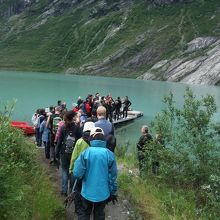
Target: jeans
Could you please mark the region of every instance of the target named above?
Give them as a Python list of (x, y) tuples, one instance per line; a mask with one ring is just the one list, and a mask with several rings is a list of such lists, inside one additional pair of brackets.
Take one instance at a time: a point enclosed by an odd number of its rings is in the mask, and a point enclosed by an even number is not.
[(96, 220), (105, 220), (105, 215), (104, 208), (105, 210), (106, 201), (98, 202), (93, 202), (89, 201), (82, 197), (83, 202), (82, 213), (81, 212), (78, 216), (78, 220), (90, 220), (90, 216), (93, 210), (93, 219)]
[[(75, 211), (77, 215), (81, 215), (80, 214), (82, 211), (83, 204), (82, 203), (81, 188), (82, 190), (82, 180), (78, 180), (76, 185), (75, 187), (75, 191), (74, 195), (75, 195), (74, 197)], [(75, 180), (75, 178), (73, 182), (77, 181)]]
[(51, 160), (55, 161), (56, 157), (55, 159), (55, 146), (54, 141), (55, 135), (54, 134), (50, 134), (49, 141), (50, 139), (50, 156)]
[[(69, 169), (67, 168), (63, 168), (62, 166), (62, 193), (67, 194), (72, 191), (73, 182), (73, 178), (72, 175), (69, 175)], [(67, 189), (69, 188), (69, 190)], [(68, 186), (69, 184), (69, 187)]]
[(35, 134), (37, 145), (38, 146), (40, 147), (42, 143), (42, 134), (40, 132), (40, 128), (36, 128), (35, 130)]
[(44, 143), (45, 151), (45, 156), (48, 160), (50, 157), (50, 142), (49, 141), (45, 142), (47, 141), (42, 142)]

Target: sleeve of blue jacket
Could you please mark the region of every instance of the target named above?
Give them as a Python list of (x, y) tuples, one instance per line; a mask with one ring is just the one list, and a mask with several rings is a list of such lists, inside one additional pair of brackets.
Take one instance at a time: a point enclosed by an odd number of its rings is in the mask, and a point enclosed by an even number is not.
[[(117, 185), (117, 167), (115, 157), (116, 156), (112, 155), (112, 157), (109, 163), (109, 184), (110, 194), (112, 195), (116, 195), (118, 186)], [(110, 153), (114, 154), (112, 152)]]
[(45, 121), (43, 121), (40, 125), (40, 133), (43, 133), (45, 126)]
[(80, 154), (80, 155), (77, 159), (74, 164), (74, 168), (73, 173), (74, 177), (78, 179), (82, 179), (85, 174), (86, 170), (86, 162), (84, 158), (84, 154), (85, 150), (84, 152)]

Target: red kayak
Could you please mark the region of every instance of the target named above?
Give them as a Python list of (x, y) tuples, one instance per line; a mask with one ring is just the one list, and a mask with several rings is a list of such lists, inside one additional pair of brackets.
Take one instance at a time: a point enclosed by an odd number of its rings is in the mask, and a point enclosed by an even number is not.
[(28, 124), (29, 123), (25, 122), (12, 121), (11, 124), (11, 126), (19, 129), (23, 130), (26, 135), (31, 135), (35, 134), (35, 130), (33, 126), (28, 125)]

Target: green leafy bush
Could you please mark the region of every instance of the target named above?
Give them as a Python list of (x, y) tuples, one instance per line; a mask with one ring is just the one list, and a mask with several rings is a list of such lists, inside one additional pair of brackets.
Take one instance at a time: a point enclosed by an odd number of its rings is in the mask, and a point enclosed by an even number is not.
[(173, 95), (172, 93), (163, 99), (166, 106), (161, 113), (158, 114), (152, 124), (152, 129), (160, 138), (151, 143), (147, 144), (145, 148), (146, 163), (145, 166), (145, 172), (147, 176), (151, 175), (151, 167), (153, 162), (159, 162), (160, 165), (159, 170), (158, 181), (163, 182), (173, 187), (176, 187), (194, 191), (197, 209), (197, 213), (207, 219), (219, 219), (220, 215), (220, 205), (219, 201), (220, 195), (219, 189), (220, 183), (219, 179), (220, 175), (219, 164), (220, 160), (219, 135), (216, 131), (216, 124), (212, 123), (212, 117), (216, 111), (216, 106), (214, 97), (207, 95), (198, 100), (196, 98), (191, 90), (187, 87), (184, 99), (184, 104), (180, 107), (176, 107)]
[(51, 186), (42, 168), (38, 163), (36, 147), (28, 140), (23, 136), (22, 132), (10, 126), (10, 120), (4, 114), (0, 113), (0, 185), (0, 219), (48, 219), (63, 219), (63, 208), (61, 202), (56, 198)]

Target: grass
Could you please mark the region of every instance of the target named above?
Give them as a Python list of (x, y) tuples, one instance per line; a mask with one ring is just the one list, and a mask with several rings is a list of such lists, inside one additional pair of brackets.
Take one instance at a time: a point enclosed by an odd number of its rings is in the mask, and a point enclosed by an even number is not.
[[(106, 57), (112, 57), (110, 62), (104, 66), (108, 68), (97, 74), (103, 75), (129, 77), (134, 78), (149, 69), (153, 64), (162, 59), (167, 59), (181, 55), (188, 41), (200, 36), (220, 36), (220, 30), (219, 21), (220, 17), (218, 1), (214, 0), (206, 1), (198, 1), (188, 4), (175, 4), (170, 6), (160, 7), (151, 7), (144, 1), (138, 1), (126, 11), (125, 9), (118, 11), (111, 11), (105, 15), (91, 19), (89, 16), (92, 9), (97, 3), (93, 3), (90, 8), (86, 7), (70, 9), (64, 13), (58, 16), (50, 17), (45, 24), (35, 29), (26, 29), (31, 25), (39, 21), (38, 16), (48, 3), (44, 1), (40, 1), (32, 6), (30, 10), (26, 12), (16, 20), (10, 22), (0, 21), (3, 27), (0, 31), (1, 35), (0, 54), (0, 68), (5, 69), (12, 69), (30, 71), (63, 72), (70, 68), (74, 68), (76, 72), (90, 74), (88, 70), (79, 69), (85, 64), (91, 63), (93, 64), (102, 63)], [(138, 60), (137, 64), (126, 67), (126, 64), (135, 57), (149, 50), (149, 57), (143, 56)], [(111, 37), (106, 37), (111, 31), (120, 26), (121, 28)], [(117, 57), (113, 54), (122, 49), (123, 53)], [(16, 32), (7, 32), (13, 27)], [(140, 43), (138, 39), (143, 38)]]
[(132, 156), (127, 156), (123, 159), (119, 159), (118, 162), (120, 164), (124, 164), (122, 173), (121, 171), (118, 178), (120, 193), (132, 204), (135, 210), (137, 217), (140, 216), (144, 219), (160, 220), (173, 219), (177, 220), (180, 219), (199, 219), (196, 215), (195, 209), (194, 192), (189, 190), (183, 190), (170, 188), (165, 185), (161, 183), (158, 184), (159, 181), (153, 176), (146, 179), (142, 179), (138, 176), (137, 167), (136, 169), (137, 161), (133, 158), (131, 159)]
[(1, 123), (0, 124), (0, 140), (1, 144), (0, 151), (0, 191), (1, 195), (0, 200), (0, 219), (25, 219), (64, 219), (65, 215), (62, 201), (57, 197), (50, 181), (43, 168), (39, 163), (36, 148), (30, 141), (23, 136), (22, 132), (9, 126), (9, 121), (0, 114)]

